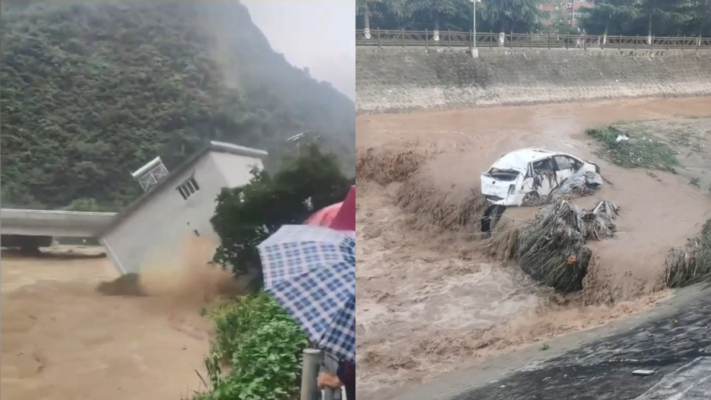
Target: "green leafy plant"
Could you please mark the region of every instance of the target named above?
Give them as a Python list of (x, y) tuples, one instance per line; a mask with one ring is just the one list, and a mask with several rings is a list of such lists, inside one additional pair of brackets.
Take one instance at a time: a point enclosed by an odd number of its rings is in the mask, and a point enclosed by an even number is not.
[(335, 157), (331, 154), (323, 154), (316, 145), (312, 144), (301, 148), (294, 158), (273, 175), (264, 170), (252, 170), (252, 180), (245, 186), (229, 189), (224, 189), (218, 197), (215, 215), (211, 220), (214, 229), (221, 239), (221, 244), (215, 253), (214, 262), (224, 266), (231, 266), (236, 275), (256, 273), (255, 285), (261, 285), (261, 264), (256, 246), (285, 224), (301, 224), (316, 210), (343, 200), (350, 186), (350, 182), (340, 171)]
[(542, 0), (491, 0), (486, 2), (482, 3), (481, 10), (482, 19), (488, 23), (497, 32), (529, 32), (538, 28), (542, 22), (548, 15), (538, 7), (542, 4)]
[(254, 295), (216, 304), (209, 312), (216, 324), (215, 337), (213, 341), (210, 356), (205, 360), (211, 385), (209, 392), (197, 394), (195, 400), (283, 400), (292, 398), (299, 389), (301, 353), (308, 344), (308, 339), (298, 326), (276, 301), (266, 294), (259, 293)]
[[(663, 170), (675, 173), (675, 167), (681, 165), (677, 159), (675, 150), (667, 144), (653, 137), (639, 137), (611, 125), (606, 127), (598, 128), (593, 128), (586, 130), (586, 134), (600, 142), (603, 146), (598, 155), (611, 161), (617, 165), (629, 168), (645, 168)], [(627, 135), (629, 140), (618, 140), (619, 135)]]

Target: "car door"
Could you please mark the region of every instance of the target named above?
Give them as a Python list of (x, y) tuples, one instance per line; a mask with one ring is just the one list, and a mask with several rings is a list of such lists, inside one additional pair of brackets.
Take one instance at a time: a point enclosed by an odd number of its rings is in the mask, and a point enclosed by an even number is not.
[(533, 190), (537, 192), (540, 197), (548, 196), (552, 190), (558, 186), (558, 180), (555, 168), (555, 164), (552, 158), (546, 158), (532, 163), (533, 173)]
[(558, 155), (554, 157), (556, 168), (556, 175), (558, 184), (561, 184), (563, 182), (576, 172), (580, 167), (579, 162), (572, 158), (564, 155)]

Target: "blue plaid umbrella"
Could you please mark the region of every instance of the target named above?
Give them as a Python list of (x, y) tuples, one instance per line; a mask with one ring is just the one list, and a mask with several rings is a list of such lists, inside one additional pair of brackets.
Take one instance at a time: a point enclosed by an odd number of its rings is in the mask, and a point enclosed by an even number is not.
[(319, 226), (297, 225), (286, 225), (258, 246), (261, 257), (266, 290), (290, 313), (314, 343), (324, 350), (347, 360), (355, 361), (355, 236), (351, 233), (346, 233)]

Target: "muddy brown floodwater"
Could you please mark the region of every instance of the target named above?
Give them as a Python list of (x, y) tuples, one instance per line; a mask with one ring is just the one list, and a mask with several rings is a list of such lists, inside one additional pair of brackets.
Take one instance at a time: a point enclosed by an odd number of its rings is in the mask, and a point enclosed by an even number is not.
[[(406, 114), (358, 115), (356, 147), (358, 184), (357, 223), (357, 345), (359, 392), (370, 398), (385, 398), (385, 393), (472, 365), (478, 359), (542, 341), (564, 333), (590, 328), (649, 308), (669, 295), (662, 282), (665, 255), (672, 246), (680, 246), (699, 231), (702, 224), (711, 214), (708, 194), (692, 186), (684, 175), (619, 168), (595, 156), (596, 145), (584, 135), (584, 128), (621, 121), (643, 121), (711, 115), (711, 98), (680, 98), (676, 99), (645, 99), (473, 109)], [(618, 220), (618, 238), (589, 245), (596, 256), (582, 293), (566, 296), (555, 295), (531, 283), (514, 265), (497, 261), (482, 249), (473, 228), (482, 204), (478, 194), (480, 173), (505, 152), (524, 147), (539, 147), (571, 153), (599, 164), (610, 183), (591, 197), (578, 201), (584, 207), (601, 198), (617, 203), (623, 211)], [(711, 170), (711, 146), (693, 161), (695, 170)], [(532, 216), (532, 208), (507, 210), (508, 221), (525, 220)], [(711, 135), (711, 123), (699, 135)]]
[[(72, 400), (79, 399), (126, 400), (179, 400), (204, 387), (197, 372), (206, 378), (203, 361), (208, 352), (210, 324), (199, 312), (210, 282), (223, 278), (201, 272), (188, 274), (186, 269), (173, 269), (171, 273), (154, 274), (152, 281), (157, 284), (147, 288), (148, 296), (105, 296), (95, 290), (98, 283), (115, 279), (118, 275), (106, 258), (82, 258), (96, 249), (73, 249), (74, 257), (65, 251), (52, 257), (26, 258), (4, 253), (2, 257), (1, 386), (2, 398), (16, 400)], [(201, 284), (205, 290), (195, 290)]]

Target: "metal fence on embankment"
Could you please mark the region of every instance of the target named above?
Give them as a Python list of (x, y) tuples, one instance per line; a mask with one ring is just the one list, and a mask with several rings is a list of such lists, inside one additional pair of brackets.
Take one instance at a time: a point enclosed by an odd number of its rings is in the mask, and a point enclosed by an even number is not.
[(688, 50), (711, 49), (711, 38), (705, 37), (659, 37), (607, 35), (564, 35), (548, 33), (508, 33), (478, 32), (474, 36), (472, 32), (450, 31), (417, 31), (372, 29), (368, 30), (356, 30), (356, 46), (367, 46), (390, 47), (394, 46), (409, 47), (417, 46), (430, 47), (524, 48), (569, 49), (669, 50)]

